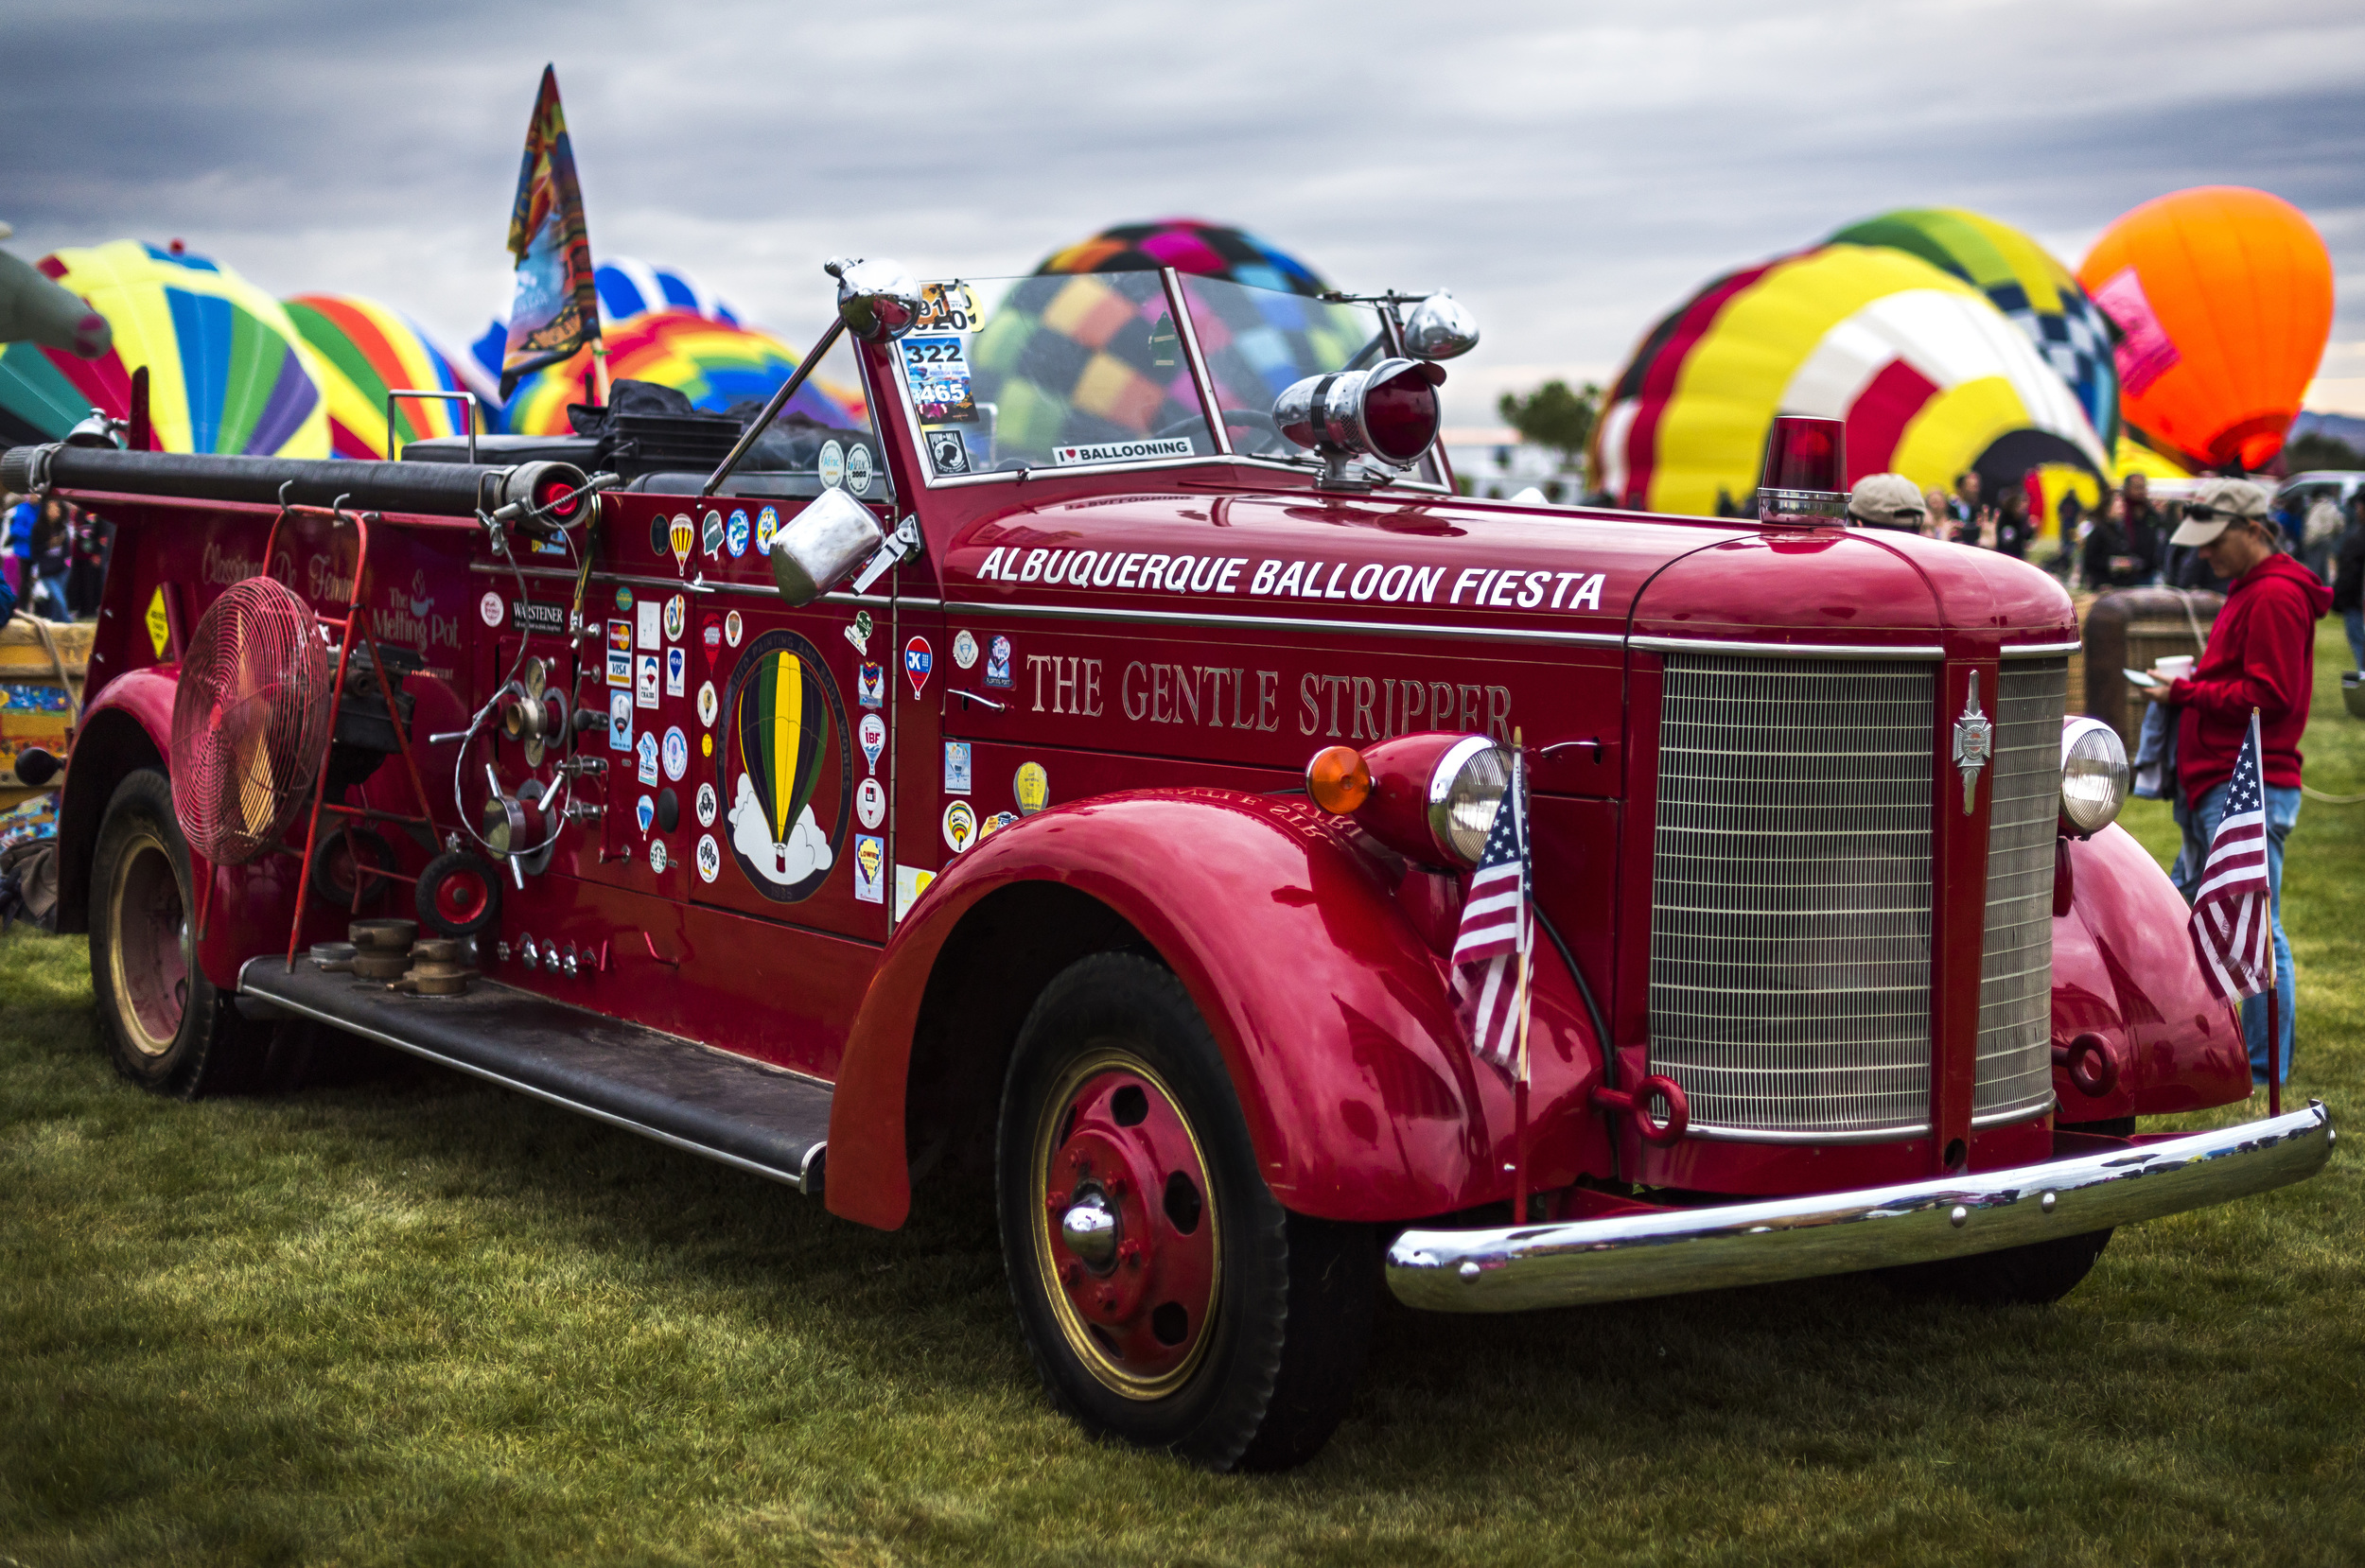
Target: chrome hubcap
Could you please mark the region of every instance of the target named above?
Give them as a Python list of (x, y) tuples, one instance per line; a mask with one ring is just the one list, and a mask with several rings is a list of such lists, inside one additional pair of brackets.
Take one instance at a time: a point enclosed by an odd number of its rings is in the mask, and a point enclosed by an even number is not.
[(1118, 1216), (1111, 1211), (1099, 1191), (1086, 1192), (1062, 1216), (1060, 1227), (1062, 1240), (1068, 1251), (1085, 1265), (1097, 1271), (1106, 1271), (1115, 1261), (1118, 1243)]

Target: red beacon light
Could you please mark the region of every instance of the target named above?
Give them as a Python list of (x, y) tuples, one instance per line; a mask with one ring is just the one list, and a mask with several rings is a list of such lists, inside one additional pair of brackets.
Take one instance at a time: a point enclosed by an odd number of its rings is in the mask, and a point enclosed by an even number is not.
[(1769, 437), (1759, 492), (1759, 515), (1761, 522), (1796, 526), (1820, 526), (1843, 521), (1847, 503), (1844, 421), (1785, 414), (1775, 419)]

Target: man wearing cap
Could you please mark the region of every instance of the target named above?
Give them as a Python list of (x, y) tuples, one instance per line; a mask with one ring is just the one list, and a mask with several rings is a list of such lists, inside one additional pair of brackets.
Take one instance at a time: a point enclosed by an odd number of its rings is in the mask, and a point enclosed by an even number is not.
[[(2259, 719), (2266, 795), (2279, 1016), (2278, 1076), (2288, 1079), (2294, 1036), (2295, 990), (2290, 950), (2279, 918), (2285, 839), (2295, 824), (2301, 802), (2301, 737), (2306, 723), (2312, 689), (2314, 622), (2329, 611), (2332, 595), (2302, 564), (2280, 552), (2266, 489), (2249, 481), (2215, 478), (2202, 483), (2170, 543), (2191, 549), (2232, 587), (2191, 675), (2168, 682), (2164, 698), (2181, 708), (2177, 753), (2178, 785), (2172, 806), (2184, 841), (2172, 877), (2189, 901), (2195, 897), (2223, 808), (2226, 791), (2255, 708)], [(2268, 1072), (2265, 997), (2244, 1002), (2243, 1024), (2256, 1083)]]
[(1923, 496), (1910, 479), (1893, 473), (1867, 475), (1853, 485), (1846, 511), (1849, 521), (1861, 526), (1908, 532), (1920, 532), (1928, 515)]

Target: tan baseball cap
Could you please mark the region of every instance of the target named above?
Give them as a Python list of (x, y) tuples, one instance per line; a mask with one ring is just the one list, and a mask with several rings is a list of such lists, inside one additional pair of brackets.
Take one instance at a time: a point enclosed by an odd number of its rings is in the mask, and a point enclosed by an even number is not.
[(2184, 519), (2170, 537), (2170, 544), (2181, 547), (2199, 546), (2216, 540), (2235, 518), (2263, 519), (2268, 515), (2269, 496), (2264, 487), (2246, 480), (2219, 478), (2203, 480), (2184, 510)]
[(1846, 510), (1852, 520), (1883, 526), (1918, 528), (1927, 515), (1925, 498), (1919, 488), (1908, 478), (1892, 472), (1866, 476), (1853, 485)]

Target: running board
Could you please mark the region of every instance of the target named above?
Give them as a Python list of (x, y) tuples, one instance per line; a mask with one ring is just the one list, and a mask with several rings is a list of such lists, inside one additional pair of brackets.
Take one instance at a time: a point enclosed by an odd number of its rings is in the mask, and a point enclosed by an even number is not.
[(832, 1090), (817, 1082), (669, 1035), (556, 1002), (523, 990), (479, 978), (463, 997), (412, 997), (343, 973), (324, 973), (309, 957), (299, 957), (292, 973), (282, 957), (269, 955), (249, 960), (240, 969), (239, 994), (657, 1141), (815, 1194), (821, 1190)]

